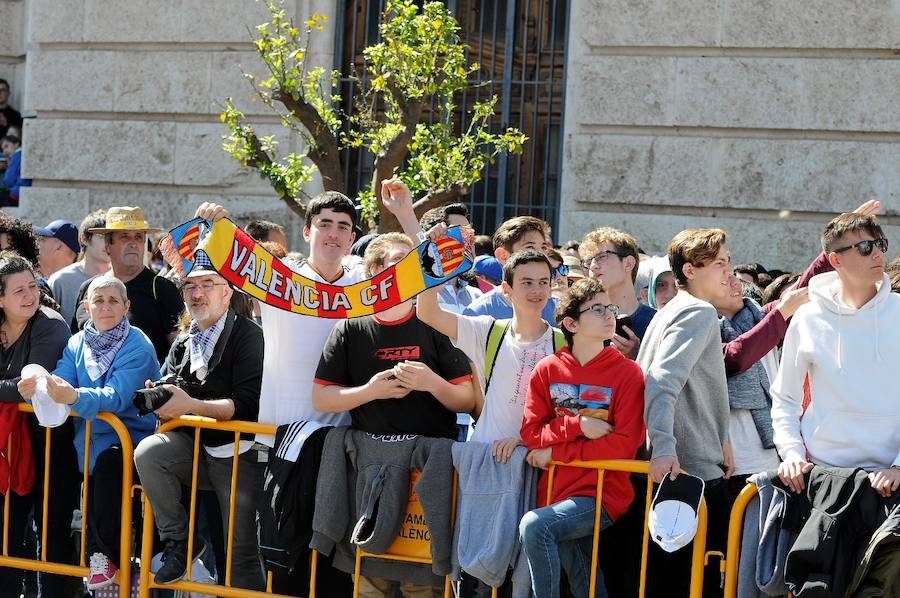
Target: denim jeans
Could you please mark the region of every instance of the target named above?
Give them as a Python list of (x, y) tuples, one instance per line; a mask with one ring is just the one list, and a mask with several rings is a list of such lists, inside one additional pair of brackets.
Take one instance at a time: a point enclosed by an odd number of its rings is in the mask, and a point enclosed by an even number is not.
[[(596, 504), (595, 497), (570, 497), (551, 505), (530, 511), (521, 520), (519, 530), (521, 540), (531, 573), (532, 587), (535, 598), (558, 598), (560, 594), (561, 567), (565, 568), (573, 596), (588, 596), (590, 577), (592, 542)], [(606, 598), (602, 575), (598, 567), (595, 597)], [(613, 523), (605, 510), (601, 510), (601, 530)]]

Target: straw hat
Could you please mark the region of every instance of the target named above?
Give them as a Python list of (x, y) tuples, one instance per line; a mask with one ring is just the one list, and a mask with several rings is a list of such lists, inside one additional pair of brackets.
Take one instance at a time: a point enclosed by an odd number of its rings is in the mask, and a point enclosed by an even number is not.
[(163, 229), (147, 226), (140, 207), (125, 207), (112, 207), (107, 211), (105, 227), (88, 229), (88, 233), (97, 233), (102, 234), (114, 232), (128, 231), (161, 232)]

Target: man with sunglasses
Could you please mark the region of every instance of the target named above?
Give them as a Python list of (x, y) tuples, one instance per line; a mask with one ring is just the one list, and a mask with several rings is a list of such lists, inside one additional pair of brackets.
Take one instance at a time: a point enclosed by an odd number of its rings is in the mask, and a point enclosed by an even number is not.
[[(863, 469), (868, 471), (872, 487), (882, 496), (889, 496), (900, 488), (900, 412), (894, 391), (900, 352), (900, 296), (892, 293), (883, 267), (888, 243), (874, 215), (846, 213), (835, 218), (826, 226), (821, 239), (823, 250), (834, 271), (814, 277), (809, 284), (810, 302), (798, 309), (791, 322), (785, 338), (781, 367), (771, 388), (774, 440), (782, 461), (778, 475), (786, 486), (799, 493), (805, 488), (804, 475), (815, 465)], [(812, 403), (803, 411), (803, 381), (808, 372)]]

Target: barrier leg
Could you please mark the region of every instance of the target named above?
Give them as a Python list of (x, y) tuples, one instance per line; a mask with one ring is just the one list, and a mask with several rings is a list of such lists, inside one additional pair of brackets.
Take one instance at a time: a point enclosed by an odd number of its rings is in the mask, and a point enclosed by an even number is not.
[(147, 494), (142, 494), (143, 514), (142, 544), (141, 549), (141, 563), (139, 589), (139, 598), (150, 598), (150, 572), (153, 554), (154, 518)]
[(739, 566), (744, 516), (748, 504), (757, 493), (756, 485), (748, 483), (742, 490), (735, 501), (730, 512), (727, 545), (725, 575), (724, 598), (735, 598), (737, 591), (738, 566)]
[(703, 585), (704, 579), (704, 564), (706, 548), (707, 525), (708, 517), (705, 498), (701, 502), (698, 514), (698, 521), (696, 534), (693, 543), (690, 588), (690, 598), (702, 598)]
[(593, 537), (592, 555), (589, 592), (589, 598), (595, 598), (597, 573), (599, 553), (599, 544), (602, 510), (603, 470), (597, 470), (597, 480), (595, 509)]

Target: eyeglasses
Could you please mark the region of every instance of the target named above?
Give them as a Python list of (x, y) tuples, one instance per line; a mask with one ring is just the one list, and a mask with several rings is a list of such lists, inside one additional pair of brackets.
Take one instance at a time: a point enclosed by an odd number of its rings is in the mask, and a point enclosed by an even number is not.
[(551, 274), (551, 278), (555, 278), (558, 276), (568, 276), (569, 271), (569, 267), (563, 263), (558, 266), (552, 270)]
[(613, 304), (607, 305), (599, 304), (595, 304), (587, 308), (579, 311), (579, 314), (583, 314), (589, 311), (593, 312), (600, 317), (604, 317), (611, 313), (614, 318), (618, 316), (620, 312), (619, 306)]
[(887, 253), (888, 247), (888, 240), (883, 237), (882, 238), (871, 240), (864, 240), (851, 245), (832, 250), (836, 253), (842, 253), (854, 248), (856, 248), (859, 253), (859, 255), (865, 257), (870, 255), (875, 247), (878, 247), (883, 254)]
[(229, 285), (225, 282), (218, 283), (211, 281), (205, 281), (199, 284), (188, 283), (183, 284), (181, 288), (182, 293), (186, 294), (190, 294), (199, 288), (204, 292), (210, 292), (214, 287), (218, 286)]
[(582, 261), (582, 266), (587, 269), (591, 266), (592, 263), (599, 263), (605, 260), (609, 255), (615, 255), (621, 258), (622, 256), (619, 252), (612, 250), (604, 249), (596, 253), (590, 258)]

